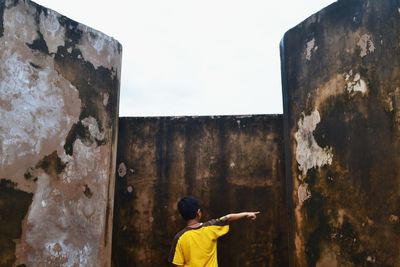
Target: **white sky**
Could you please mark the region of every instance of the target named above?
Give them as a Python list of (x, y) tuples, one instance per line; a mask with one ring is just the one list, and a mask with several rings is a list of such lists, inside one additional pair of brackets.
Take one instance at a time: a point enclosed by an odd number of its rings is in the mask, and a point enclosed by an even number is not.
[(66, 1), (54, 0), (35, 0), (40, 4), (113, 37), (121, 43), (123, 48), (122, 75), (120, 97), (120, 116), (163, 116), (198, 115), (234, 115), (282, 113), (279, 43), (285, 32), (335, 0), (203, 0), (199, 1), (189, 0), (70, 0)]

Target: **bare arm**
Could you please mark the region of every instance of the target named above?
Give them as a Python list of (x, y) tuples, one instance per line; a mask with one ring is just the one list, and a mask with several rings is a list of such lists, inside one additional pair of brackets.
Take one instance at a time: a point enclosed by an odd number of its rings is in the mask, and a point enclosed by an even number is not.
[(252, 220), (255, 220), (257, 216), (260, 212), (258, 211), (256, 212), (247, 212), (233, 213), (223, 216), (229, 221), (234, 221), (246, 218), (248, 218)]

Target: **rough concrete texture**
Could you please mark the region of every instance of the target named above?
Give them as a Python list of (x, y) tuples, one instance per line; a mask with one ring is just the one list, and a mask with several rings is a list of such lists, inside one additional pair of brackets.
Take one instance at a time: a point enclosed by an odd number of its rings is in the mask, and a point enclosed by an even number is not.
[(263, 116), (191, 117), (167, 118), (120, 118), (118, 147), (113, 244), (113, 266), (168, 266), (166, 260), (174, 235), (185, 226), (175, 206), (181, 196), (192, 194), (200, 200), (204, 213), (204, 220), (218, 217), (230, 212), (259, 209), (262, 213), (256, 221), (242, 221), (234, 223), (229, 234), (220, 240), (218, 253), (220, 266), (287, 266), (287, 226), (284, 187), (284, 176), (282, 132), (282, 115)]
[(106, 266), (110, 264), (111, 240), (111, 230), (115, 166), (121, 51), (121, 45), (113, 39), (65, 17), (53, 11), (24, 0), (0, 1), (0, 189), (0, 266)]
[(335, 3), (314, 15), (286, 33), (281, 45), (284, 106), (286, 142), (288, 183), (292, 204), (293, 230), (291, 234), (293, 259), (292, 266), (400, 266), (400, 85), (400, 2), (393, 0), (343, 0)]

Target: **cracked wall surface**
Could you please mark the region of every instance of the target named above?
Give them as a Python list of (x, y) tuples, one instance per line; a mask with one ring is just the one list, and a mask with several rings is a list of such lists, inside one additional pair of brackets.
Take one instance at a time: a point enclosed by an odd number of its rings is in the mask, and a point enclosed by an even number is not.
[(285, 34), (281, 47), (285, 135), (287, 158), (287, 171), (289, 195), (292, 205), (291, 219), (292, 225), (290, 252), (292, 266), (400, 266), (400, 204), (400, 90), (400, 2), (392, 0), (343, 0), (335, 3), (309, 18)]
[(260, 210), (261, 214), (256, 221), (241, 221), (232, 224), (230, 233), (220, 240), (218, 254), (220, 266), (287, 266), (287, 216), (285, 203), (282, 115), (253, 116), (187, 117), (143, 118), (120, 118), (119, 128), (113, 242), (113, 266), (168, 266), (166, 260), (174, 235), (185, 226), (175, 207), (180, 197), (191, 194), (198, 198), (202, 205), (205, 220), (221, 216), (227, 213), (248, 210)]
[(121, 68), (121, 45), (114, 39), (27, 0), (9, 0), (0, 2), (0, 194), (0, 266), (106, 266), (110, 264), (112, 211), (113, 201), (120, 72)]

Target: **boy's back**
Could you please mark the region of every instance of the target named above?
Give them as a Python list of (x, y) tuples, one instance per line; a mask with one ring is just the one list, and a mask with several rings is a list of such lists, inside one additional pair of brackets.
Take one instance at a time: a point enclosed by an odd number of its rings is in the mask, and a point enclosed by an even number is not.
[(218, 266), (217, 259), (217, 239), (229, 231), (229, 225), (227, 220), (223, 217), (216, 220), (215, 219), (199, 225), (195, 227), (188, 226), (175, 236), (172, 248), (169, 257), (169, 261), (178, 266), (196, 266), (213, 267)]

